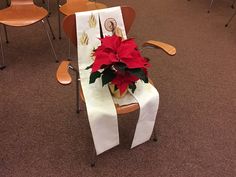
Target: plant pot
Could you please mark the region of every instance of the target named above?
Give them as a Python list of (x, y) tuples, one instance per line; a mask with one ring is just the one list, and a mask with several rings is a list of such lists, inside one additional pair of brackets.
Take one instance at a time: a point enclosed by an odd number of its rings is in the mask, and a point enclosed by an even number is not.
[(115, 85), (111, 83), (108, 84), (109, 88), (109, 89), (113, 97), (114, 96), (116, 98), (121, 98), (125, 96), (128, 90), (128, 86), (127, 89), (121, 94), (120, 95), (120, 90), (119, 89), (115, 90)]

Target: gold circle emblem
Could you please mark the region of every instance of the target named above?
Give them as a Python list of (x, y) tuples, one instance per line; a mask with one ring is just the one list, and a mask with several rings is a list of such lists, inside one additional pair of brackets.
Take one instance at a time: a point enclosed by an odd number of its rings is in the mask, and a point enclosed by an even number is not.
[(115, 19), (113, 18), (109, 18), (105, 20), (104, 25), (105, 29), (110, 32), (114, 31), (117, 26), (117, 23)]

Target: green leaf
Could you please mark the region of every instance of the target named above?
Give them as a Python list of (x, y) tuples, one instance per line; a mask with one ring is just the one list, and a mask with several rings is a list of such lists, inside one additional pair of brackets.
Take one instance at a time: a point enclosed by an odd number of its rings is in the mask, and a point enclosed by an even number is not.
[(133, 84), (129, 84), (129, 90), (130, 88), (133, 94), (134, 92), (136, 88), (136, 87), (135, 83), (131, 83)]
[(89, 70), (88, 69), (92, 68), (93, 64), (91, 64), (91, 65), (85, 68), (85, 70)]
[(117, 85), (115, 85), (115, 87), (114, 91), (117, 91), (118, 89)]
[(126, 67), (127, 68), (126, 64), (120, 62), (118, 63), (117, 63), (114, 65), (115, 69), (116, 69), (122, 72), (125, 72)]
[(129, 69), (129, 72), (137, 77), (142, 80), (146, 83), (148, 83), (148, 78), (145, 73), (141, 68), (137, 68), (133, 69)]
[(97, 78), (99, 78), (101, 75), (102, 74), (98, 71), (91, 73), (89, 82), (90, 84), (95, 82)]
[(107, 84), (112, 81), (115, 77), (116, 76), (114, 72), (109, 68), (109, 67), (105, 69), (102, 73), (102, 84), (103, 86)]

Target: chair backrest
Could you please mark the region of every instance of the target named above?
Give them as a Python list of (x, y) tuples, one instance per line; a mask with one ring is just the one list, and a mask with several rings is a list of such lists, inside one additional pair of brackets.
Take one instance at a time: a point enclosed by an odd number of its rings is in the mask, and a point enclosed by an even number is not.
[(34, 4), (33, 0), (11, 0), (11, 5), (23, 5), (30, 4)]
[[(63, 28), (66, 35), (67, 35), (74, 45), (77, 45), (76, 28), (76, 23), (75, 14), (71, 15), (70, 15), (64, 18), (63, 24)], [(132, 25), (135, 18), (135, 12), (133, 8), (126, 6), (122, 6), (121, 8), (124, 22), (125, 28), (127, 33), (128, 33)]]

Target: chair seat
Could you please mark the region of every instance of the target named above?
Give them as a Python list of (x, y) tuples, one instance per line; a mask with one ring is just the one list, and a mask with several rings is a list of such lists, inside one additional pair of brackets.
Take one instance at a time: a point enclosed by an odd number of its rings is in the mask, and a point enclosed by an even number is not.
[[(138, 110), (140, 108), (138, 103), (134, 103), (130, 104), (121, 106), (117, 104), (115, 104), (116, 110), (118, 115), (121, 114), (125, 114)], [(84, 101), (84, 97), (83, 92), (81, 87), (80, 86), (80, 91), (79, 91), (81, 99)], [(149, 78), (149, 83), (153, 85), (154, 85), (152, 80)]]
[(14, 5), (4, 9), (0, 10), (0, 23), (11, 26), (24, 26), (31, 25), (46, 17), (48, 14), (48, 13), (44, 8), (36, 6), (37, 5), (31, 4), (27, 4), (29, 5)]
[(67, 16), (68, 16), (77, 12), (87, 11), (91, 10), (102, 9), (108, 7), (104, 4), (95, 2), (85, 1), (72, 0), (70, 1), (69, 1), (65, 4), (60, 7), (60, 12)]
[[(132, 103), (132, 104), (120, 106), (117, 104), (115, 104), (116, 110), (118, 115), (119, 114), (127, 114), (127, 113), (135, 111), (139, 109), (140, 108), (138, 103)], [(84, 101), (84, 97), (83, 92), (80, 86), (80, 91), (79, 91), (81, 99)]]

